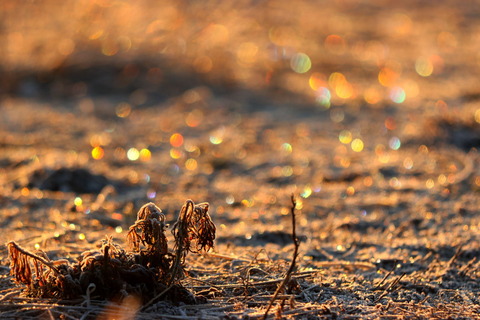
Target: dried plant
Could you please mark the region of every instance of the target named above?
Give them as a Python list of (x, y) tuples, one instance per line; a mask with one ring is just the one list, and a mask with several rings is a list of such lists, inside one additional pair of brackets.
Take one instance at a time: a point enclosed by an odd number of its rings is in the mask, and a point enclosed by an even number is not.
[[(215, 238), (216, 229), (208, 213), (209, 205), (208, 203), (202, 203), (195, 205), (193, 201), (187, 200), (182, 208), (177, 221), (173, 227), (173, 232), (176, 242), (175, 244), (176, 248), (183, 248), (187, 251), (195, 253), (204, 250), (208, 251), (213, 245), (213, 241)], [(194, 243), (194, 248), (192, 248), (192, 243)]]
[[(165, 231), (168, 226), (165, 221), (165, 217), (160, 208), (152, 203), (148, 203), (140, 208), (137, 214), (137, 220), (129, 229), (127, 236), (127, 241), (136, 253), (138, 253), (137, 259), (140, 264), (157, 270), (159, 278), (164, 279), (169, 277), (172, 261), (172, 255), (169, 251)], [(144, 248), (140, 247), (141, 244)]]
[(167, 254), (168, 252), (167, 240), (165, 234), (165, 230), (167, 226), (165, 222), (165, 217), (159, 208), (154, 203), (149, 203), (141, 207), (137, 214), (137, 221), (129, 229), (127, 236), (128, 243), (132, 245), (134, 250), (138, 252), (140, 249), (140, 243), (145, 246), (148, 252), (155, 252), (161, 254)]
[[(7, 245), (11, 261), (11, 273), (17, 283), (22, 283), (27, 286), (26, 291), (27, 295), (46, 297), (62, 297), (69, 298), (82, 293), (77, 290), (75, 281), (71, 278), (70, 270), (65, 260), (62, 260), (54, 262), (50, 261), (45, 253), (41, 251), (37, 254), (27, 251), (11, 240)], [(34, 273), (32, 273), (32, 264), (34, 269)]]
[(127, 252), (109, 237), (103, 240), (100, 250), (90, 250), (81, 254), (78, 263), (70, 264), (65, 260), (51, 261), (44, 252), (34, 254), (22, 248), (13, 241), (7, 244), (11, 261), (11, 272), (16, 282), (27, 285), (25, 293), (30, 296), (38, 297), (75, 298), (87, 293), (105, 299), (121, 299), (133, 293), (149, 303), (162, 297), (187, 303), (195, 303), (195, 297), (177, 282), (183, 273), (183, 263), (188, 252), (197, 252), (211, 249), (215, 236), (215, 227), (208, 213), (208, 203), (203, 203), (196, 205), (190, 199), (183, 206), (172, 231), (175, 241), (173, 252), (169, 250), (165, 232), (167, 228), (165, 216), (155, 204), (149, 202), (138, 211), (136, 222), (128, 229), (127, 240), (133, 250)]
[(207, 251), (212, 247), (215, 236), (216, 228), (208, 212), (209, 204), (205, 202), (197, 205), (196, 206), (192, 200), (187, 200), (181, 209), (178, 219), (174, 225), (172, 231), (175, 238), (175, 261), (172, 269), (170, 283), (173, 283), (181, 271), (181, 266), (184, 262), (186, 256), (188, 252), (196, 253), (203, 250)]

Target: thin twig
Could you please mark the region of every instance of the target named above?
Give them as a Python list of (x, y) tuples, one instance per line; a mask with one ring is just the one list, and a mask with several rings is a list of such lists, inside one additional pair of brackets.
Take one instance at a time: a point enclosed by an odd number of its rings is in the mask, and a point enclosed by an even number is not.
[(9, 298), (15, 295), (16, 295), (21, 292), (21, 289), (8, 289), (11, 291), (6, 293), (5, 294), (0, 296), (0, 302)]
[(269, 304), (262, 318), (264, 320), (266, 319), (271, 308), (274, 302), (279, 294), (284, 288), (286, 284), (290, 281), (291, 275), (294, 270), (296, 266), (296, 260), (298, 253), (299, 245), (299, 241), (296, 235), (296, 219), (295, 214), (296, 200), (294, 195), (292, 194), (291, 198), (292, 204), (291, 210), (292, 226), (292, 238), (294, 245), (294, 250), (292, 259), (291, 264), (286, 274), (284, 279), (278, 287), (269, 303)]
[(387, 280), (389, 276), (393, 273), (394, 269), (390, 270), (378, 284), (374, 286), (373, 290), (377, 290), (381, 289), (380, 286)]
[(368, 270), (375, 268), (375, 265), (371, 263), (365, 262), (360, 262), (340, 261), (325, 261), (321, 262), (315, 263), (315, 266), (320, 267), (335, 267), (350, 268), (354, 268)]
[[(216, 284), (218, 285), (196, 286), (189, 286), (189, 288), (194, 289), (205, 289), (213, 287), (215, 288), (222, 289), (228, 289), (239, 288), (244, 286), (244, 284), (219, 284), (221, 285)], [(249, 282), (249, 286), (254, 287), (270, 285), (284, 281), (284, 279), (274, 279), (272, 280), (263, 281), (255, 282)], [(291, 276), (291, 278), (296, 279), (300, 279), (310, 277), (310, 274), (300, 274), (297, 276)], [(199, 280), (197, 279), (192, 279), (195, 280)]]
[(225, 255), (211, 252), (207, 252), (203, 254), (205, 255), (217, 258), (221, 258), (221, 259), (237, 261), (244, 262), (251, 262), (251, 260), (249, 260), (237, 257), (238, 256), (233, 256)]
[(390, 284), (384, 291), (374, 302), (375, 303), (379, 302), (382, 299), (389, 293), (397, 289), (395, 287), (406, 274), (407, 273), (404, 273), (402, 274), (390, 283)]

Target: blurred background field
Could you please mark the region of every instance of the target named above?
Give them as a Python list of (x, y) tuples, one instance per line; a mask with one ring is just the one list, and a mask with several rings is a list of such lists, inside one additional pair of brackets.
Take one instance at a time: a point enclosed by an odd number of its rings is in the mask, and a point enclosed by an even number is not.
[(412, 1), (397, 3), (393, 1), (299, 1), (293, 4), (283, 1), (233, 1), (211, 2), (179, 1), (106, 1), (35, 1), (25, 2), (5, 1), (2, 5), (2, 71), (9, 76), (2, 78), (2, 89), (25, 95), (45, 94), (79, 97), (98, 92), (121, 92), (127, 94), (140, 90), (130, 103), (140, 106), (151, 95), (173, 94), (199, 84), (210, 84), (221, 89), (244, 88), (255, 91), (287, 92), (299, 95), (322, 106), (348, 104), (367, 104), (374, 107), (395, 103), (407, 108), (438, 109), (438, 99), (454, 105), (458, 98), (477, 93), (477, 76), (480, 66), (478, 48), (478, 8), (473, 1), (462, 2), (446, 1), (434, 5)]

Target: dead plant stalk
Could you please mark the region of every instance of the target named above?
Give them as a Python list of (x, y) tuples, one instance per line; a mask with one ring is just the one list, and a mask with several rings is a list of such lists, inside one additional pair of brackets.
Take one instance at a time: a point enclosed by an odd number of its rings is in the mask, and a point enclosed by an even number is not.
[(289, 268), (286, 273), (285, 277), (276, 290), (273, 296), (270, 301), (268, 306), (262, 318), (264, 320), (268, 317), (269, 312), (278, 295), (284, 290), (285, 285), (289, 283), (292, 274), (296, 267), (296, 259), (298, 255), (299, 244), (299, 240), (296, 235), (296, 218), (295, 214), (296, 200), (295, 196), (292, 193), (291, 198), (292, 205), (291, 210), (292, 234), (292, 238), (294, 245), (294, 250), (292, 260)]

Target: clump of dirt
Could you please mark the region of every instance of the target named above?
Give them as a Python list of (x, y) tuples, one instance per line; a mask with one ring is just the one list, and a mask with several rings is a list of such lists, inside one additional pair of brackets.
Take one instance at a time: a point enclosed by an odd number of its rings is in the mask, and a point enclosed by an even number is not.
[(480, 148), (480, 127), (472, 121), (468, 122), (456, 121), (453, 119), (446, 118), (439, 121), (437, 125), (440, 129), (442, 133), (448, 143), (461, 149), (465, 151), (468, 151), (473, 148)]
[(471, 119), (466, 120), (458, 117), (447, 114), (433, 119), (428, 119), (424, 127), (423, 139), (430, 139), (429, 144), (432, 145), (449, 145), (457, 148), (462, 151), (467, 152), (471, 150), (480, 148), (480, 126)]
[(82, 168), (61, 168), (56, 170), (50, 170), (40, 169), (33, 172), (29, 179), (28, 188), (32, 188), (35, 187), (44, 190), (68, 192), (72, 192), (82, 194), (98, 194), (110, 182), (105, 176), (91, 173), (89, 170)]
[(73, 299), (81, 297), (85, 293), (95, 298), (121, 301), (129, 295), (134, 295), (148, 305), (154, 301), (164, 299), (191, 304), (204, 300), (195, 296), (177, 281), (183, 277), (183, 265), (188, 252), (208, 251), (212, 247), (216, 229), (208, 213), (208, 203), (203, 203), (195, 205), (193, 201), (187, 199), (173, 228), (175, 243), (173, 252), (169, 250), (165, 232), (167, 227), (165, 217), (161, 210), (153, 203), (146, 204), (138, 212), (136, 221), (130, 228), (126, 237), (133, 251), (127, 251), (113, 241), (112, 237), (106, 237), (101, 243), (100, 249), (83, 252), (78, 259), (78, 263), (70, 264), (66, 259), (51, 261), (45, 252), (31, 253), (12, 241), (7, 244), (11, 262), (11, 272), (16, 282), (26, 285), (24, 293), (30, 297)]

